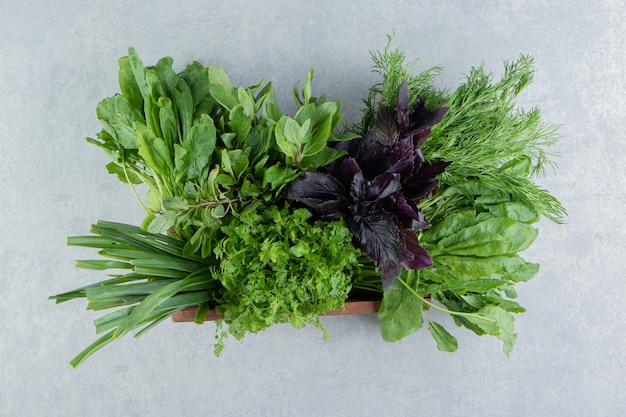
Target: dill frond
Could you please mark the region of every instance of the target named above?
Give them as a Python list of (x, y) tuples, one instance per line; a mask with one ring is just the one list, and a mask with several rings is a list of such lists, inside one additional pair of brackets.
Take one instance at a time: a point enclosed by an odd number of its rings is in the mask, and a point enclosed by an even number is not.
[[(427, 160), (444, 160), (453, 162), (440, 177), (443, 186), (455, 186), (469, 179), (478, 179), (486, 189), (495, 193), (504, 190), (512, 199), (528, 204), (544, 216), (556, 222), (562, 221), (565, 211), (559, 202), (546, 191), (535, 185), (529, 178), (544, 175), (548, 167), (555, 168), (552, 155), (545, 150), (559, 140), (558, 127), (542, 123), (538, 107), (527, 111), (517, 108), (515, 98), (533, 79), (534, 59), (527, 55), (521, 55), (515, 62), (504, 62), (505, 70), (500, 81), (493, 83), (493, 77), (482, 66), (471, 70), (465, 82), (447, 100), (448, 112), (444, 119), (432, 129), (431, 135), (422, 149)], [(507, 166), (517, 166), (508, 170)]]

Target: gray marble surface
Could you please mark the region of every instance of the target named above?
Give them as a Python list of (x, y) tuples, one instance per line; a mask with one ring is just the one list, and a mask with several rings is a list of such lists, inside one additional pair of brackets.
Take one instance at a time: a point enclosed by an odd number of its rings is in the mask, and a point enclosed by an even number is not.
[[(0, 1), (0, 276), (0, 416), (179, 416), (183, 415), (260, 416), (626, 416), (626, 321), (623, 313), (625, 256), (626, 151), (626, 6), (623, 0), (524, 1), (305, 1), (152, 1)], [(570, 211), (565, 226), (542, 221), (540, 236), (525, 257), (543, 265), (536, 279), (519, 287), (519, 300), (529, 310), (516, 318), (518, 338), (513, 354), (507, 359), (497, 339), (477, 337), (435, 314), (459, 339), (460, 349), (454, 354), (440, 353), (426, 330), (395, 344), (382, 342), (375, 317), (330, 317), (323, 320), (332, 338), (325, 342), (317, 330), (278, 326), (241, 343), (230, 341), (219, 360), (212, 356), (214, 326), (166, 323), (137, 340), (130, 337), (107, 347), (74, 371), (67, 362), (93, 339), (93, 318), (80, 301), (56, 306), (46, 297), (102, 278), (96, 273), (74, 269), (74, 260), (93, 253), (65, 246), (66, 235), (84, 234), (98, 218), (137, 224), (143, 214), (127, 187), (105, 173), (106, 156), (82, 139), (100, 130), (94, 109), (99, 100), (117, 92), (117, 60), (133, 45), (147, 64), (170, 54), (180, 69), (193, 59), (222, 66), (237, 84), (247, 85), (265, 75), (275, 83), (281, 104), (290, 109), (292, 84), (304, 78), (309, 67), (316, 68), (315, 90), (343, 100), (348, 120), (358, 118), (361, 98), (376, 78), (370, 71), (369, 51), (382, 48), (390, 32), (409, 57), (419, 57), (418, 69), (442, 64), (446, 72), (435, 81), (440, 86), (456, 87), (471, 66), (483, 64), (499, 75), (502, 61), (526, 53), (536, 56), (537, 78), (519, 100), (524, 107), (540, 106), (545, 122), (562, 125), (558, 174), (540, 180)]]

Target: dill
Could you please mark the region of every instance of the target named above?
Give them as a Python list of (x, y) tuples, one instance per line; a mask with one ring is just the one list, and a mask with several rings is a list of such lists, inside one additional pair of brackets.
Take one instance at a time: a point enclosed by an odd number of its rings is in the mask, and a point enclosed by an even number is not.
[(496, 194), (507, 194), (512, 200), (521, 202), (534, 208), (538, 213), (555, 222), (561, 222), (566, 212), (560, 203), (545, 190), (534, 184), (531, 178), (545, 175), (548, 167), (554, 170), (555, 165), (545, 148), (556, 143), (559, 139), (558, 127), (542, 123), (538, 107), (527, 111), (517, 108), (515, 98), (533, 79), (534, 59), (527, 55), (521, 55), (515, 62), (505, 62), (505, 71), (500, 81), (493, 83), (493, 76), (482, 67), (472, 68), (466, 80), (446, 101), (449, 111), (441, 122), (433, 127), (430, 137), (423, 148), (425, 157), (429, 161), (444, 160), (453, 162), (440, 177), (443, 187), (453, 186), (463, 190), (463, 184), (469, 179), (478, 179), (486, 191)]

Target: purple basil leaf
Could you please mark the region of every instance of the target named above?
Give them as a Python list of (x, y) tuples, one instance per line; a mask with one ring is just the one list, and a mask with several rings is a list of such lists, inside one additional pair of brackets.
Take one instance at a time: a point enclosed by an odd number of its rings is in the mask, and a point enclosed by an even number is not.
[(426, 221), (425, 216), (422, 211), (407, 201), (404, 196), (400, 194), (396, 201), (395, 214), (402, 227), (408, 229), (413, 229), (424, 230), (431, 225)]
[(367, 178), (373, 178), (386, 170), (389, 153), (391, 148), (380, 143), (378, 141), (376, 137), (376, 128), (372, 128), (361, 141), (357, 159), (359, 165)]
[(421, 128), (407, 133), (407, 137), (411, 139), (414, 145), (414, 149), (420, 149), (426, 142), (431, 132), (430, 126), (425, 128)]
[(413, 186), (405, 183), (403, 189), (405, 197), (410, 201), (417, 202), (438, 188), (440, 182), (436, 179), (431, 179), (418, 183)]
[(330, 175), (318, 172), (306, 172), (304, 175), (289, 183), (285, 190), (287, 198), (301, 203), (318, 213), (328, 215), (336, 213), (340, 214), (349, 203), (345, 196), (346, 191), (339, 181)]
[(376, 140), (381, 144), (387, 146), (391, 146), (395, 144), (398, 138), (399, 130), (396, 114), (392, 108), (382, 105), (378, 109), (374, 129), (376, 136)]
[(384, 172), (376, 177), (373, 181), (367, 183), (364, 195), (364, 200), (369, 201), (383, 200), (400, 190), (402, 186), (399, 180), (401, 175), (388, 172)]
[(409, 125), (409, 115), (410, 111), (409, 106), (409, 97), (408, 84), (406, 80), (402, 85), (399, 91), (398, 97), (398, 101), (396, 111), (397, 115), (397, 122), (399, 126), (400, 130), (408, 129)]
[(409, 269), (418, 270), (429, 266), (433, 264), (433, 262), (427, 251), (420, 245), (417, 235), (413, 232), (408, 230), (402, 230), (403, 244), (402, 250), (403, 254), (403, 258), (402, 263), (405, 268)]
[(367, 182), (363, 176), (363, 172), (359, 171), (353, 177), (351, 182), (350, 191), (350, 195), (354, 203), (355, 202), (359, 202), (363, 200), (364, 190), (365, 186)]
[(403, 182), (404, 178), (410, 177), (414, 169), (415, 163), (413, 159), (406, 159), (396, 163), (389, 168), (388, 168), (386, 172), (397, 174), (401, 174), (400, 175)]
[(356, 174), (362, 171), (359, 165), (355, 159), (351, 157), (340, 160), (334, 168), (333, 173), (334, 177), (338, 179), (343, 185), (346, 189), (350, 188), (353, 179)]
[(401, 264), (403, 257), (402, 238), (401, 240), (400, 232), (389, 214), (381, 211), (360, 217), (356, 216), (349, 221), (348, 226), (353, 234), (355, 245), (378, 266), (381, 274), (383, 289), (387, 289), (401, 272)]
[(414, 143), (411, 137), (407, 137), (398, 141), (391, 151), (389, 156), (392, 161), (399, 161), (407, 159), (412, 159), (414, 156)]

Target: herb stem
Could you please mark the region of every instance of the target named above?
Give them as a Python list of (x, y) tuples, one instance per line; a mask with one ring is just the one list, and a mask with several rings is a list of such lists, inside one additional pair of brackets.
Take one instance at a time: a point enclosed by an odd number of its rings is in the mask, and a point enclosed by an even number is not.
[(140, 205), (143, 209), (145, 211), (149, 214), (149, 211), (143, 203), (138, 195), (135, 188), (130, 180), (125, 163), (122, 166), (122, 167), (126, 180), (130, 187), (133, 194)]
[(475, 313), (461, 312), (446, 309), (439, 306), (429, 301), (423, 297), (419, 294), (400, 277), (395, 278), (400, 281), (410, 293), (417, 297), (424, 303), (435, 309), (451, 315), (464, 316), (474, 317), (476, 318), (495, 323), (498, 322), (494, 319), (488, 318)]

